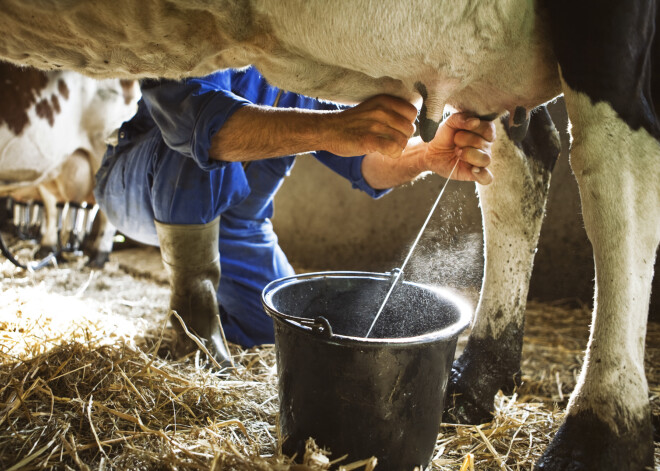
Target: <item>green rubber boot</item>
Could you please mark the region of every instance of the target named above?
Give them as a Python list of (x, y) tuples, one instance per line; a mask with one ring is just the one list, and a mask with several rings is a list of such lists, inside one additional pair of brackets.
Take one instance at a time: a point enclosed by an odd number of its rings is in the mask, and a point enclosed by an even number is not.
[[(220, 279), (220, 267), (218, 246), (220, 217), (209, 223), (193, 225), (176, 225), (166, 224), (155, 221), (163, 262), (169, 274), (171, 290), (170, 309), (176, 311), (184, 322), (187, 330), (199, 338), (216, 361), (224, 368), (233, 366), (220, 321), (216, 292)], [(173, 315), (171, 319), (176, 335), (173, 354), (178, 358), (197, 350), (198, 346), (186, 333), (179, 320)]]

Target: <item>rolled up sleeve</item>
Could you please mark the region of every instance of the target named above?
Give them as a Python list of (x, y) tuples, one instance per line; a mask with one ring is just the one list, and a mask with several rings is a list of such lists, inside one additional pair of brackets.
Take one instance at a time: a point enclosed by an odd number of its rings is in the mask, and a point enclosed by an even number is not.
[(236, 110), (251, 103), (227, 90), (218, 89), (217, 82), (212, 83), (202, 79), (189, 79), (182, 82), (166, 80), (144, 80), (141, 85), (143, 98), (152, 117), (161, 131), (164, 141), (168, 147), (195, 160), (202, 170), (210, 170), (226, 166), (228, 162), (210, 159), (209, 154), (212, 138)]
[(325, 151), (312, 152), (312, 154), (317, 160), (338, 174), (350, 181), (352, 187), (363, 191), (373, 198), (377, 199), (391, 191), (391, 189), (374, 189), (365, 181), (361, 167), (365, 155), (353, 157), (341, 157)]

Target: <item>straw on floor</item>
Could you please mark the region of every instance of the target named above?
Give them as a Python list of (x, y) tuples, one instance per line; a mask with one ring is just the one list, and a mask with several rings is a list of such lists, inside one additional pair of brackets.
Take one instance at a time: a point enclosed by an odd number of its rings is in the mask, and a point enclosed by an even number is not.
[[(379, 470), (372, 457), (340, 457), (319, 449), (310, 441), (302, 465), (278, 452), (276, 365), (273, 346), (244, 350), (233, 346), (237, 368), (230, 372), (219, 372), (207, 367), (200, 353), (178, 362), (168, 357), (172, 334), (167, 324), (166, 287), (147, 278), (135, 278), (112, 264), (101, 275), (75, 264), (36, 273), (23, 272), (3, 263), (0, 267), (4, 277), (0, 284), (0, 463), (1, 469), (119, 469), (312, 471), (326, 469)], [(479, 426), (444, 424), (440, 428), (432, 464), (433, 470), (530, 470), (562, 421), (563, 409), (573, 388), (587, 339), (591, 313), (584, 307), (529, 303), (523, 359), (523, 383), (513, 396), (498, 395), (493, 421)], [(647, 369), (654, 417), (660, 417), (660, 325), (649, 324), (647, 339)]]

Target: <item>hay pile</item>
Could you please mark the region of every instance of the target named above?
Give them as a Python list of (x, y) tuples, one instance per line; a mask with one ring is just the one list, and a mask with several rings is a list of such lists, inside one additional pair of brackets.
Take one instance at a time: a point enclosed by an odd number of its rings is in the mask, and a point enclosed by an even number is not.
[[(176, 362), (170, 359), (171, 332), (167, 325), (167, 287), (150, 279), (131, 276), (115, 264), (98, 273), (82, 267), (82, 260), (33, 274), (17, 270), (4, 261), (0, 267), (4, 276), (0, 285), (0, 469), (122, 469), (311, 471), (332, 468), (373, 470), (372, 460), (354, 462), (323, 452), (310, 443), (302, 466), (278, 453), (277, 390), (274, 349), (270, 346), (248, 350), (233, 347), (237, 367), (234, 371), (218, 373), (206, 367), (200, 354)], [(442, 424), (432, 463), (433, 470), (528, 470), (544, 450), (562, 420), (562, 410), (573, 387), (588, 334), (589, 310), (529, 303), (523, 362), (523, 384), (513, 396), (497, 396), (494, 421), (478, 426)], [(647, 373), (651, 387), (654, 414), (660, 416), (660, 326), (650, 324), (647, 342)]]
[(271, 384), (272, 371), (260, 352), (240, 355), (241, 363), (254, 363), (251, 368), (241, 368), (238, 377), (214, 375), (207, 369), (196, 368), (193, 362), (178, 364), (162, 360), (150, 353), (132, 349), (123, 343), (102, 346), (75, 342), (62, 345), (29, 360), (16, 362), (0, 371), (0, 400), (3, 410), (0, 422), (4, 431), (0, 436), (0, 466), (4, 469), (44, 468), (69, 466), (84, 469), (278, 469), (268, 466), (254, 466), (262, 461), (260, 455), (273, 453), (272, 446), (262, 446), (274, 442), (275, 427), (268, 422), (275, 413), (272, 387), (251, 388), (254, 383)]

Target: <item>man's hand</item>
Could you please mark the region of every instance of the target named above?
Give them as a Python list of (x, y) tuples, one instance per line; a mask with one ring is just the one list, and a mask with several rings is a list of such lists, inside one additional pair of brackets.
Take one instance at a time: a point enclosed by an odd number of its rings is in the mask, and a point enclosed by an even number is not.
[(399, 98), (387, 95), (377, 95), (352, 108), (336, 113), (326, 115), (327, 119), (323, 130), (318, 130), (323, 133), (324, 148), (337, 155), (344, 156), (353, 156), (377, 152), (383, 155), (394, 158), (399, 157), (407, 145), (409, 139), (415, 131), (414, 122), (417, 116), (417, 109), (410, 103)]
[(455, 113), (441, 124), (433, 140), (427, 144), (418, 137), (410, 139), (400, 158), (392, 159), (378, 152), (368, 153), (362, 163), (362, 172), (365, 179), (373, 188), (380, 189), (389, 188), (413, 181), (421, 175), (430, 171), (447, 178), (458, 159), (457, 170), (451, 175), (452, 179), (477, 182), (484, 185), (489, 184), (494, 177), (486, 167), (490, 164), (492, 143), (495, 137), (495, 128), (493, 123), (471, 117), (466, 113)]
[(458, 158), (459, 163), (451, 178), (456, 180), (469, 181), (475, 181), (483, 185), (491, 183), (493, 179), (491, 172), (486, 168), (490, 163), (491, 157), (491, 147), (495, 137), (495, 127), (492, 122), (482, 121), (465, 113), (455, 113), (442, 123), (433, 140), (429, 143), (423, 159), (422, 168), (447, 177), (448, 177)]

